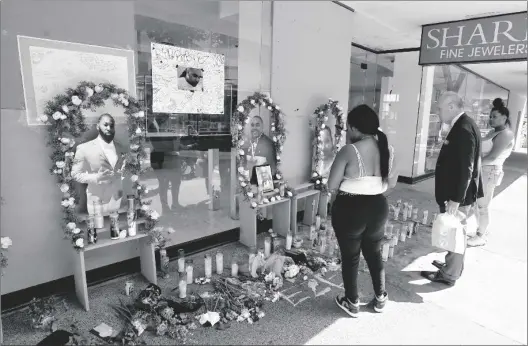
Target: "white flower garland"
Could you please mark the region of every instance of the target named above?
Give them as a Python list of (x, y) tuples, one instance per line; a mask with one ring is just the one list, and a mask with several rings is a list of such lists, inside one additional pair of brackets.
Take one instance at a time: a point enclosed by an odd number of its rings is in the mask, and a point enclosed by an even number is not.
[(343, 115), (343, 109), (338, 102), (330, 98), (328, 102), (317, 107), (314, 112), (315, 120), (315, 127), (313, 144), (314, 148), (313, 156), (311, 181), (315, 184), (315, 188), (323, 191), (327, 191), (327, 178), (322, 177), (318, 171), (318, 167), (321, 161), (323, 161), (323, 144), (322, 131), (328, 126), (327, 122), (329, 119), (327, 115), (328, 110), (329, 112), (334, 115), (336, 121), (335, 128), (333, 153), (336, 155), (342, 146), (342, 140), (346, 134), (346, 128)]
[[(273, 103), (272, 99), (263, 94), (257, 92), (238, 104), (233, 116), (231, 127), (233, 146), (236, 150), (237, 168), (239, 187), (241, 193), (250, 204), (251, 208), (257, 208), (258, 204), (252, 191), (250, 180), (250, 174), (241, 163), (241, 159), (246, 154), (242, 148), (244, 144), (243, 131), (245, 126), (250, 120), (249, 115), (251, 111), (260, 106), (266, 107), (271, 113), (271, 131), (270, 136), (272, 139), (276, 154), (276, 162), (277, 164), (275, 178), (281, 180), (283, 178), (280, 170), (281, 156), (283, 149), (283, 145), (286, 139), (286, 132), (284, 122), (284, 114), (280, 111), (280, 107)], [(265, 197), (263, 203), (269, 203), (282, 198), (275, 189), (276, 195), (268, 199)], [(290, 198), (294, 195), (294, 191), (285, 183), (285, 197)]]
[(52, 165), (50, 171), (58, 180), (59, 188), (63, 195), (61, 203), (64, 212), (63, 225), (65, 236), (71, 240), (73, 247), (79, 250), (84, 248), (84, 231), (78, 227), (80, 220), (75, 210), (76, 200), (72, 178), (70, 174), (74, 156), (72, 149), (75, 144), (75, 139), (88, 129), (82, 111), (84, 109), (93, 109), (104, 106), (106, 100), (111, 99), (116, 106), (122, 106), (127, 117), (130, 140), (130, 150), (125, 156), (125, 171), (130, 174), (136, 194), (136, 205), (141, 205), (140, 216), (146, 219), (144, 231), (150, 235), (152, 242), (164, 242), (160, 231), (155, 228), (159, 215), (156, 211), (152, 211), (148, 202), (142, 199), (149, 189), (139, 181), (139, 175), (144, 171), (141, 166), (141, 160), (146, 158), (144, 150), (145, 139), (144, 135), (145, 115), (137, 101), (128, 95), (126, 90), (118, 88), (114, 85), (106, 83), (97, 85), (91, 82), (80, 82), (76, 89), (69, 89), (63, 94), (57, 96), (47, 103), (45, 111), (39, 118), (41, 122), (48, 125), (49, 139), (48, 145), (52, 147), (53, 151), (51, 155)]

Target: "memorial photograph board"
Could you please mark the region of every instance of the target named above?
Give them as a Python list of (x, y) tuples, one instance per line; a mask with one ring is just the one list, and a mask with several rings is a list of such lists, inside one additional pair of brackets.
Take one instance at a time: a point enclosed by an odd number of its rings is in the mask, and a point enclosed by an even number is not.
[(151, 43), (153, 106), (153, 113), (173, 113), (224, 114), (224, 93), (225, 55), (211, 53), (188, 49), (170, 45), (155, 43)]
[[(37, 118), (44, 113), (46, 104), (55, 96), (65, 92), (67, 88), (75, 87), (80, 81), (87, 81), (95, 83), (110, 83), (126, 90), (130, 96), (135, 96), (135, 80), (134, 51), (121, 49), (23, 36), (18, 35), (18, 41), (19, 53), (28, 125), (43, 125)], [(110, 101), (103, 106), (94, 111), (88, 109), (84, 111), (86, 122), (94, 124), (101, 113), (111, 113), (118, 123), (126, 119), (122, 108), (114, 106)]]

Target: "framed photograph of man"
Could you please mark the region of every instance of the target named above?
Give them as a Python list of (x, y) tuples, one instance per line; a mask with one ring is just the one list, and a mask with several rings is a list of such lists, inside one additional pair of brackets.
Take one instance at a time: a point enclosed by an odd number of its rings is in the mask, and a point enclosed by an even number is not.
[(249, 123), (246, 127), (247, 131), (245, 135), (244, 145), (242, 146), (245, 151), (245, 155), (244, 160), (247, 171), (252, 172), (254, 167), (264, 165), (269, 165), (273, 175), (276, 171), (276, 151), (272, 140), (266, 133), (263, 117), (256, 115), (251, 118)]
[(271, 166), (269, 165), (263, 165), (259, 166), (255, 166), (255, 172), (257, 180), (257, 185), (261, 188), (263, 192), (269, 192), (274, 190), (273, 179), (271, 171)]

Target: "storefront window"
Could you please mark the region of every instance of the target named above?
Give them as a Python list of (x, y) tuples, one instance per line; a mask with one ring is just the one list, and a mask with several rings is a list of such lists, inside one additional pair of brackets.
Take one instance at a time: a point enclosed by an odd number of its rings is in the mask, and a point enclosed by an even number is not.
[[(239, 2), (161, 2), (135, 2), (135, 25), (137, 40), (137, 84), (138, 96), (144, 107), (146, 114), (147, 137), (151, 151), (150, 159), (153, 170), (148, 177), (147, 184), (151, 193), (152, 207), (162, 215), (160, 223), (164, 226), (176, 229), (172, 242), (179, 243), (197, 239), (237, 227), (239, 222), (229, 216), (231, 202), (233, 198), (231, 187), (231, 147), (230, 120), (237, 103), (238, 86)], [(181, 48), (185, 49), (182, 54), (203, 56), (207, 58), (209, 53), (215, 59), (225, 58), (223, 71), (217, 71), (220, 76), (223, 72), (223, 103), (216, 112), (209, 104), (199, 105), (195, 110), (185, 111), (187, 99), (176, 99), (172, 105), (171, 93), (183, 90), (179, 85), (174, 92), (170, 85), (183, 78), (188, 83), (187, 96), (189, 100), (206, 87), (206, 74), (211, 72), (198, 66), (171, 66), (178, 76), (157, 73), (160, 64), (173, 63), (170, 56), (174, 50), (182, 53)], [(152, 43), (161, 44), (166, 61), (152, 60), (158, 53), (152, 50)], [(166, 82), (160, 79), (173, 78)], [(218, 149), (214, 153), (209, 149)], [(193, 84), (191, 78), (198, 82)]]
[[(422, 82), (421, 106), (429, 110), (429, 114), (421, 114), (418, 127), (428, 126), (426, 145), (416, 145), (415, 154), (415, 161), (413, 172), (414, 177), (422, 175), (430, 172), (434, 172), (439, 152), (446, 134), (442, 132), (441, 123), (437, 112), (439, 99), (442, 94), (447, 91), (457, 92), (464, 100), (464, 112), (475, 120), (483, 136), (491, 130), (488, 122), (493, 100), (498, 97), (502, 98), (507, 105), (509, 91), (484, 79), (468, 70), (455, 65), (438, 65), (438, 66), (424, 68), (424, 75), (429, 68), (434, 69), (434, 76), (432, 80), (432, 90)], [(427, 79), (423, 79), (423, 81), (427, 84)], [(424, 157), (423, 153), (424, 149), (426, 153)], [(425, 160), (419, 160), (422, 156)], [(427, 94), (432, 91), (432, 95)]]

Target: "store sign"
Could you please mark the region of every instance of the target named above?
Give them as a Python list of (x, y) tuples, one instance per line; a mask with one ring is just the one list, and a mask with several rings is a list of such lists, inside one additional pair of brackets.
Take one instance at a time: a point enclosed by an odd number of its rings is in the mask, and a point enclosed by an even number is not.
[(527, 60), (527, 42), (528, 36), (527, 23), (527, 12), (510, 14), (460, 21), (426, 25), (422, 26), (422, 32), (419, 65), (435, 64), (462, 63)]

